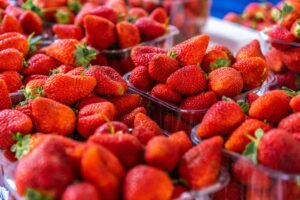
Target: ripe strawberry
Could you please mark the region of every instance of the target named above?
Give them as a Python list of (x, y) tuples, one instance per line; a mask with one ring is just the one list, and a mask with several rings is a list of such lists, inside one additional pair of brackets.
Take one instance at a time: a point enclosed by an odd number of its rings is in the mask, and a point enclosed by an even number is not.
[(56, 69), (54, 68), (58, 67), (57, 63), (54, 59), (47, 55), (38, 53), (38, 54), (33, 55), (27, 62), (27, 65), (23, 68), (22, 73), (25, 75), (40, 74), (44, 75), (48, 75), (50, 71), (51, 70)]
[(75, 183), (67, 187), (64, 192), (62, 196), (62, 200), (79, 200), (87, 198), (87, 199), (92, 200), (100, 200), (100, 196), (96, 188), (91, 183), (87, 182), (81, 182), (79, 183)]
[(95, 65), (106, 66), (108, 65), (108, 61), (106, 57), (100, 53), (98, 55), (97, 53), (95, 60), (93, 60), (91, 61), (91, 65)]
[(205, 113), (205, 110), (209, 109), (212, 105), (216, 103), (217, 99), (217, 97), (215, 93), (211, 91), (209, 91), (207, 92), (201, 93), (194, 96), (191, 96), (186, 98), (181, 102), (180, 107), (181, 109), (188, 110), (197, 110), (196, 112), (188, 113), (182, 112), (181, 115), (184, 120), (195, 123), (199, 123), (202, 119)]
[(132, 47), (140, 43), (141, 40), (139, 30), (135, 25), (130, 23), (126, 21), (122, 21), (117, 24), (116, 27), (118, 39), (118, 44), (121, 49), (126, 49), (124, 48)]
[(20, 89), (22, 85), (21, 76), (18, 72), (14, 71), (7, 71), (0, 73), (0, 79), (4, 80), (7, 86), (9, 93), (15, 92)]
[[(289, 173), (300, 173), (300, 157), (299, 153), (300, 149), (299, 142), (294, 139), (293, 136), (286, 131), (282, 129), (273, 129), (268, 132), (263, 136), (258, 145), (258, 159), (259, 163), (276, 170), (280, 170)], [(287, 159), (290, 162), (286, 162)]]
[(275, 48), (272, 48), (268, 50), (265, 56), (267, 65), (273, 72), (278, 73), (283, 72), (285, 69), (285, 67), (282, 61), (281, 55), (281, 51), (280, 51)]
[[(32, 80), (27, 83), (25, 87), (25, 92), (27, 93), (31, 93), (33, 95), (38, 95), (39, 97), (40, 93), (42, 93), (42, 89), (46, 83), (47, 80), (45, 79), (34, 79), (36, 80)], [(35, 91), (38, 90), (37, 92)], [(40, 89), (41, 91), (39, 91)]]
[(126, 124), (123, 123), (118, 121), (110, 121), (100, 126), (95, 130), (94, 135), (105, 134), (124, 134), (129, 133), (129, 129)]
[(216, 69), (223, 67), (229, 67), (231, 64), (231, 60), (229, 60), (228, 56), (224, 51), (218, 50), (210, 50), (204, 57), (201, 66), (205, 71), (209, 73), (210, 72)]
[[(297, 95), (291, 99), (290, 103), (289, 104), (291, 108), (292, 108), (294, 112), (300, 112), (300, 94)], [(0, 77), (1, 79), (1, 74)]]
[(200, 137), (209, 137), (219, 135), (226, 135), (230, 133), (236, 128), (245, 120), (245, 116), (243, 111), (238, 104), (234, 102), (230, 102), (220, 101), (212, 106), (207, 112), (204, 116), (203, 120), (202, 121), (199, 125), (197, 129), (197, 135)]
[(221, 153), (223, 142), (223, 138), (217, 136), (206, 140), (194, 147), (184, 154), (181, 160), (179, 167), (179, 176), (187, 182), (191, 189), (200, 189), (209, 186), (217, 181), (220, 173), (221, 163)]
[[(283, 42), (288, 43), (292, 42), (296, 39), (295, 38), (285, 27), (276, 25), (272, 29), (268, 31), (269, 39), (271, 43), (272, 46), (277, 49), (281, 50), (285, 50), (289, 48), (289, 45), (283, 44), (281, 43)], [(280, 40), (281, 42), (279, 42)]]
[(300, 189), (298, 186), (297, 182), (294, 180), (287, 180), (283, 181), (278, 181), (275, 185), (273, 191), (273, 196), (276, 198), (281, 198), (289, 200), (297, 199), (300, 195)]
[(176, 115), (168, 113), (164, 116), (163, 117), (163, 129), (169, 132), (175, 132), (179, 130), (185, 131), (186, 132), (190, 132), (192, 128), (190, 124), (187, 123), (180, 118), (180, 115)]
[(267, 131), (271, 130), (272, 128), (271, 126), (261, 121), (254, 119), (248, 119), (242, 123), (239, 127), (232, 132), (225, 144), (225, 148), (231, 151), (241, 153), (244, 151), (247, 144), (251, 142), (251, 141), (245, 134), (252, 136), (254, 136), (255, 131), (260, 128), (261, 129), (266, 132)]
[(255, 100), (259, 98), (259, 97), (256, 93), (252, 92), (248, 92), (246, 95), (246, 101), (251, 107), (251, 105)]
[(87, 96), (88, 95), (92, 92), (95, 87), (97, 83), (95, 78), (94, 77), (86, 76), (76, 76), (65, 74), (57, 74), (49, 77), (44, 87), (44, 91), (47, 97), (49, 98), (65, 104), (70, 105), (76, 102), (80, 99)]
[(243, 81), (242, 74), (238, 71), (233, 68), (229, 67), (222, 67), (211, 72), (208, 77), (208, 85), (209, 89), (213, 91), (218, 97), (226, 96), (227, 97), (234, 97), (241, 93), (243, 89)]
[(81, 67), (76, 67), (66, 73), (68, 75), (75, 75), (76, 76), (85, 75), (86, 69), (87, 68)]
[(296, 133), (300, 132), (300, 128), (299, 124), (300, 120), (300, 113), (294, 113), (281, 120), (278, 126), (278, 128), (283, 129), (291, 133)]
[(117, 36), (116, 34), (115, 25), (110, 21), (102, 17), (93, 16), (91, 15), (87, 15), (84, 19), (84, 27), (86, 31), (86, 33), (87, 43), (93, 47), (98, 49), (100, 50), (107, 49), (113, 45), (115, 44)]
[(140, 33), (141, 37), (143, 41), (147, 41), (152, 40), (165, 34), (166, 33), (166, 29), (165, 26), (156, 21), (149, 17), (141, 17), (143, 18), (139, 18), (135, 23)]
[(57, 9), (54, 16), (55, 20), (58, 24), (73, 24), (75, 19), (75, 17), (71, 10), (67, 7), (61, 7)]
[(136, 199), (143, 200), (151, 199), (168, 200), (171, 198), (173, 190), (172, 182), (168, 175), (163, 171), (156, 168), (144, 165), (139, 165), (129, 171), (126, 176), (124, 182), (123, 187), (123, 196), (124, 200), (132, 200)]
[(295, 21), (292, 26), (290, 31), (293, 35), (295, 38), (299, 39), (300, 37), (300, 19), (299, 19)]
[(155, 9), (154, 9), (149, 16), (152, 19), (162, 24), (163, 24), (167, 25), (169, 20), (168, 15), (166, 12), (166, 10), (160, 7), (159, 7)]
[(142, 144), (146, 145), (150, 139), (156, 136), (161, 135), (163, 134), (160, 128), (157, 124), (156, 122), (155, 122), (146, 115), (142, 113), (137, 113), (134, 119), (134, 128), (132, 134), (137, 137)]
[(0, 111), (5, 109), (9, 109), (11, 106), (11, 100), (9, 95), (9, 91), (7, 86), (4, 80), (0, 79)]
[(217, 45), (219, 44), (211, 46), (210, 46), (208, 50), (209, 51), (218, 50), (223, 52), (226, 53), (231, 62), (230, 63), (231, 65), (234, 64), (235, 60), (235, 56), (234, 58), (233, 54), (230, 49), (222, 45)]
[(176, 60), (169, 56), (164, 54), (157, 54), (150, 60), (148, 68), (149, 76), (150, 74), (151, 78), (158, 82), (160, 82), (165, 83), (170, 75), (179, 69), (179, 64)]
[(81, 28), (78, 26), (70, 24), (55, 24), (52, 28), (53, 31), (56, 36), (60, 39), (72, 39), (81, 40), (84, 36), (84, 34)]
[(117, 158), (108, 150), (100, 145), (89, 145), (84, 151), (81, 160), (81, 174), (84, 179), (92, 183), (97, 189), (102, 198), (105, 199), (118, 200), (121, 192), (121, 184), (123, 179), (125, 175), (125, 171), (123, 167)]
[(75, 126), (76, 118), (75, 114), (72, 109), (65, 105), (50, 99), (45, 98), (41, 97), (39, 97), (32, 101), (32, 115), (34, 119), (36, 130), (43, 133), (52, 133), (65, 136), (71, 134), (74, 130)]
[(167, 80), (167, 85), (171, 88), (176, 92), (183, 95), (194, 95), (205, 90), (206, 86), (207, 86), (205, 74), (202, 72), (200, 67), (193, 65), (189, 65), (191, 66), (186, 66), (181, 68), (172, 74), (171, 74)]
[(48, 79), (48, 76), (44, 75), (30, 75), (28, 76), (23, 80), (23, 84), (26, 85), (29, 81), (39, 79), (46, 79), (44, 80)]
[(83, 98), (79, 100), (79, 102), (77, 106), (78, 110), (80, 110), (84, 107), (86, 106), (94, 103), (107, 102), (108, 100), (94, 95), (90, 95), (88, 96)]
[(199, 35), (191, 38), (173, 47), (169, 50), (169, 54), (175, 57), (183, 66), (190, 65), (196, 65), (201, 63), (206, 51), (210, 39), (208, 35)]
[(258, 40), (254, 39), (256, 40), (254, 40), (240, 49), (237, 53), (236, 58), (237, 61), (240, 61), (246, 58), (255, 57), (260, 57), (261, 59), (265, 59), (261, 50), (260, 44)]
[(137, 94), (124, 94), (124, 95), (116, 97), (112, 97), (108, 98), (108, 102), (109, 101), (114, 104), (115, 108), (116, 106), (117, 113), (117, 117), (120, 117), (131, 112), (133, 110), (139, 106), (141, 100), (141, 96)]
[(114, 119), (116, 115), (116, 111), (117, 112), (115, 107), (112, 103), (108, 102), (103, 102), (99, 103), (96, 103), (88, 105), (84, 107), (79, 111), (78, 118), (77, 129), (79, 133), (83, 136), (87, 138), (94, 133), (97, 128), (106, 122)]
[(130, 84), (131, 84), (138, 89), (145, 91), (150, 91), (154, 84), (154, 82), (151, 78), (148, 72), (148, 68), (144, 66), (138, 66), (133, 69), (130, 75), (129, 80)]
[(134, 47), (131, 52), (131, 58), (136, 67), (141, 66), (143, 66), (148, 67), (149, 63), (152, 58), (153, 57), (157, 54), (166, 54), (166, 51), (163, 49), (155, 47), (147, 46), (136, 46), (138, 47)]
[(172, 90), (168, 85), (164, 84), (157, 84), (157, 85), (153, 87), (150, 93), (153, 96), (164, 101), (169, 102), (167, 103), (178, 104), (182, 99), (182, 98), (180, 94)]
[[(16, 169), (15, 178), (17, 192), (21, 195), (29, 195), (33, 193), (37, 190), (45, 193), (48, 197), (55, 198), (60, 198), (60, 197), (67, 186), (73, 182), (75, 178), (75, 173), (72, 167), (70, 158), (67, 156), (65, 148), (62, 142), (59, 141), (52, 138), (47, 138), (31, 153), (27, 156), (20, 160)], [(65, 177), (63, 178), (56, 178), (58, 177)]]
[(44, 8), (55, 8), (65, 6), (67, 2), (66, 0), (57, 0), (53, 1), (41, 0), (35, 0), (34, 3), (37, 7)]
[(172, 133), (168, 138), (168, 140), (172, 142), (174, 144), (179, 148), (179, 157), (182, 157), (188, 150), (192, 148), (192, 143), (189, 137), (186, 132), (182, 131), (177, 131), (179, 132)]
[(188, 192), (188, 189), (180, 184), (176, 184), (175, 186), (174, 184), (174, 188), (171, 199), (176, 199), (180, 198), (183, 193)]
[(176, 145), (176, 144), (171, 142), (167, 137), (163, 136), (156, 136), (151, 139), (147, 144), (145, 150), (145, 160), (148, 165), (153, 166), (166, 171), (169, 172), (173, 170), (176, 166), (178, 163), (180, 159), (180, 150)]
[(295, 73), (300, 73), (299, 63), (300, 64), (299, 58), (300, 48), (291, 48), (284, 51), (281, 51), (281, 57), (284, 64), (289, 70)]
[(289, 105), (290, 98), (287, 95), (284, 91), (277, 90), (273, 90), (266, 93), (251, 104), (249, 111), (249, 116), (252, 118), (258, 119), (263, 121), (266, 120), (271, 123), (275, 125), (280, 122), (280, 121), (291, 113), (291, 109)]
[(138, 7), (133, 7), (129, 9), (128, 14), (128, 20), (130, 21), (134, 21), (138, 19), (143, 17), (147, 17), (148, 15), (147, 11), (142, 8)]
[(12, 48), (16, 49), (22, 53), (24, 54), (22, 55), (27, 55), (27, 54), (29, 50), (29, 43), (26, 38), (26, 37), (19, 33), (13, 32), (11, 33), (5, 33), (0, 35), (0, 50), (4, 50), (10, 48)]
[(124, 115), (119, 118), (119, 122), (120, 121), (124, 123), (128, 126), (132, 128), (133, 128), (134, 124), (134, 119), (137, 114), (140, 113), (146, 114), (147, 111), (146, 110), (144, 107), (138, 107), (136, 108), (129, 113)]
[(24, 59), (23, 54), (16, 49), (10, 48), (9, 49), (1, 50), (0, 53), (0, 61), (1, 59), (0, 68), (0, 72), (12, 70), (15, 71), (20, 71), (23, 66)]
[(19, 19), (22, 27), (25, 33), (29, 34), (33, 33), (37, 35), (42, 34), (43, 24), (42, 20), (39, 15), (34, 12), (30, 10), (25, 10), (21, 15)]
[(23, 33), (23, 31), (22, 27), (20, 23), (20, 21), (18, 21), (18, 19), (13, 16), (9, 15), (5, 15), (3, 19), (2, 18), (1, 28), (1, 32), (4, 33), (12, 32)]
[(300, 6), (298, 1), (291, 0), (286, 0), (282, 6), (281, 11), (282, 13), (283, 11), (283, 17), (279, 18), (279, 19), (277, 22), (280, 26), (286, 28), (286, 29), (290, 29), (293, 24), (300, 16), (299, 9)]
[(113, 68), (105, 66), (92, 66), (84, 73), (88, 76), (91, 76), (95, 77), (97, 81), (97, 85), (95, 89), (95, 93), (99, 95), (111, 95), (120, 96), (126, 93), (128, 87), (126, 81), (124, 81), (120, 74), (117, 73)]
[(243, 199), (243, 187), (236, 181), (231, 179), (227, 186), (226, 186), (222, 189), (214, 194), (213, 196), (213, 200), (241, 200), (242, 197)]

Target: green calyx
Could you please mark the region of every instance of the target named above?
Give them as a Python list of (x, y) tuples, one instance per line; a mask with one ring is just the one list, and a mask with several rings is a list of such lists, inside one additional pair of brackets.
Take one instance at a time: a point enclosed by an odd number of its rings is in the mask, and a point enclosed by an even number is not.
[(92, 48), (88, 48), (86, 43), (85, 43), (82, 45), (80, 44), (76, 46), (76, 52), (75, 50), (74, 55), (76, 59), (76, 63), (79, 67), (80, 66), (87, 68), (90, 64), (91, 61), (96, 59), (96, 50)]
[(249, 110), (250, 107), (248, 103), (247, 103), (243, 100), (238, 100), (236, 101), (228, 97), (224, 96), (222, 98), (223, 101), (232, 102), (233, 102), (237, 103), (246, 115), (248, 114)]
[(272, 12), (272, 15), (274, 19), (280, 23), (282, 23), (283, 19), (289, 14), (294, 11), (294, 7), (293, 6), (288, 4), (289, 3), (284, 3), (283, 8), (280, 10), (279, 10)]
[(177, 54), (176, 52), (169, 51), (168, 54), (169, 56), (175, 59), (176, 59), (178, 55)]
[(50, 76), (53, 75), (60, 73), (61, 72), (57, 69), (52, 69), (54, 70), (50, 70), (49, 74)]
[(286, 94), (290, 97), (294, 97), (298, 95), (299, 93), (300, 95), (300, 91), (297, 92), (291, 89), (286, 87), (282, 87), (281, 89), (286, 92)]
[(23, 89), (19, 90), (19, 92), (23, 93), (24, 97), (25, 95), (25, 100), (19, 103), (19, 105), (22, 105), (20, 106), (27, 104), (29, 100), (33, 100), (39, 97), (44, 96), (43, 89), (42, 87), (38, 87), (38, 88), (31, 89), (31, 91), (29, 92), (24, 89), (24, 86)]
[(243, 155), (250, 159), (251, 160), (256, 164), (258, 163), (258, 161), (257, 157), (258, 151), (257, 151), (259, 143), (262, 138), (264, 134), (264, 131), (260, 128), (258, 128), (255, 132), (255, 137), (252, 136), (247, 133), (244, 134), (247, 138), (251, 140), (251, 141), (246, 147), (243, 153)]
[(29, 47), (29, 52), (30, 54), (35, 52), (37, 50), (37, 46), (42, 42), (42, 38), (43, 37), (39, 36), (34, 37), (34, 34), (36, 33), (31, 33), (33, 34), (29, 35), (28, 39)]
[(26, 191), (25, 198), (27, 200), (53, 200), (53, 198), (46, 194), (44, 194), (32, 188), (28, 188)]
[(15, 157), (19, 160), (25, 156), (25, 155), (29, 153), (30, 149), (30, 139), (31, 135), (29, 134), (28, 134), (24, 136), (22, 133), (18, 132), (13, 137), (14, 140), (17, 141), (10, 149), (10, 151), (15, 153)]
[(43, 14), (41, 8), (40, 8), (35, 5), (34, 6), (33, 0), (27, 0), (26, 2), (21, 5), (21, 8), (24, 10), (30, 10), (34, 12), (40, 16), (41, 17), (43, 17)]
[(185, 187), (188, 187), (188, 184), (186, 180), (180, 178), (178, 179), (172, 179), (172, 181), (173, 185), (177, 185), (177, 184), (181, 185)]
[(210, 64), (210, 67), (213, 69), (217, 69), (223, 67), (227, 67), (229, 66), (229, 62), (228, 59), (224, 58), (219, 58), (215, 60), (215, 62)]
[(59, 24), (66, 24), (70, 23), (70, 16), (69, 12), (68, 12), (64, 10), (61, 9), (57, 11), (55, 15), (56, 19)]
[(137, 17), (128, 17), (127, 21), (131, 23), (135, 23), (135, 22), (137, 19)]
[(81, 11), (82, 5), (79, 0), (75, 0), (72, 2), (68, 2), (68, 6), (72, 12), (76, 13), (75, 14), (79, 13), (80, 9)]

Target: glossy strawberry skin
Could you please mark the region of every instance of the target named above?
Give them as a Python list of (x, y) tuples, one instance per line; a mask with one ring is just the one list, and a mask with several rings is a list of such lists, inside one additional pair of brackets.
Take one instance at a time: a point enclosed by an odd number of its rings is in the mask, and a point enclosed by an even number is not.
[(293, 97), (290, 102), (291, 103), (289, 103), (291, 108), (292, 108), (294, 112), (300, 112), (300, 95), (296, 95), (298, 96)]
[(284, 129), (285, 130), (291, 133), (298, 133), (300, 132), (300, 128), (299, 124), (300, 120), (300, 113), (294, 113), (281, 120), (279, 124), (278, 123), (278, 128)]
[(280, 50), (284, 50), (289, 48), (289, 45), (281, 44), (277, 42), (279, 41), (283, 41), (289, 43), (294, 41), (295, 39), (295, 38), (285, 27), (279, 26), (275, 26), (269, 31), (268, 32), (269, 38), (270, 36), (271, 45), (275, 48)]
[(260, 44), (258, 40), (255, 39), (248, 44), (243, 47), (237, 52), (236, 59), (238, 61), (242, 60), (246, 58), (254, 57), (258, 57), (262, 59), (264, 59), (264, 56), (261, 50)]
[(148, 70), (148, 68), (144, 66), (138, 66), (134, 68), (131, 73), (129, 79), (130, 84), (131, 84), (138, 89), (145, 91), (150, 91), (154, 84), (154, 82), (150, 76)]
[(24, 11), (20, 17), (20, 20), (19, 18), (22, 27), (25, 33), (29, 34), (34, 33), (37, 35), (41, 34), (42, 33), (43, 25), (42, 19), (34, 12), (30, 10), (26, 10), (28, 11)]
[(112, 104), (113, 103), (117, 110), (117, 117), (120, 117), (131, 112), (133, 110), (139, 106), (141, 100), (141, 96), (138, 94), (124, 94), (124, 95), (116, 97), (112, 97), (108, 98), (108, 102), (109, 100)]
[(52, 29), (56, 36), (60, 39), (72, 39), (81, 40), (84, 36), (84, 34), (81, 28), (78, 26), (66, 24), (57, 24), (53, 26)]
[(87, 198), (90, 200), (100, 200), (100, 198), (97, 189), (91, 183), (87, 182), (79, 182), (81, 183), (76, 183), (71, 185), (67, 187), (62, 196), (62, 200), (78, 200), (82, 199)]
[(281, 58), (284, 64), (288, 69), (294, 73), (300, 73), (299, 62), (299, 57), (298, 57), (300, 52), (300, 48), (291, 48), (284, 51), (281, 51)]
[(140, 32), (142, 40), (145, 41), (153, 40), (154, 39), (165, 34), (166, 30), (164, 26), (158, 22), (148, 17), (141, 17), (143, 18), (139, 18), (135, 23)]
[(22, 69), (23, 65), (24, 58), (22, 53), (15, 49), (10, 48), (8, 49), (7, 49), (0, 51), (0, 60), (1, 58), (0, 67), (0, 72), (12, 70), (15, 71), (19, 71)]
[(169, 102), (167, 103), (178, 104), (182, 99), (182, 98), (180, 94), (172, 90), (168, 85), (164, 84), (158, 84), (154, 86), (151, 91), (150, 94), (155, 97), (164, 101)]
[(0, 94), (1, 92), (0, 97), (0, 111), (4, 109), (9, 109), (11, 106), (11, 100), (10, 98), (8, 89), (6, 84), (5, 81), (0, 79)]
[(6, 83), (7, 87), (9, 91), (9, 93), (15, 92), (21, 88), (22, 84), (21, 76), (18, 72), (14, 71), (7, 71), (0, 73), (0, 79), (4, 80)]
[(9, 33), (1, 34), (0, 39), (0, 50), (4, 50), (9, 48), (13, 48), (16, 49), (22, 53), (24, 54), (22, 55), (27, 55), (27, 54), (29, 50), (29, 44), (26, 37), (21, 34), (16, 32), (11, 32), (13, 33)]
[(5, 15), (3, 19), (2, 20), (1, 28), (1, 32), (4, 33), (14, 32), (23, 33), (23, 30), (21, 25), (17, 18), (16, 18), (13, 16), (9, 15)]
[(23, 74), (26, 75), (39, 74), (44, 75), (48, 75), (50, 71), (51, 70), (56, 68), (57, 66), (58, 68), (57, 63), (53, 58), (44, 54), (34, 54), (27, 62), (27, 67), (25, 67), (22, 71)]
[(139, 31), (137, 27), (135, 25), (125, 21), (121, 22), (119, 22), (116, 26), (117, 33), (118, 37), (118, 44), (121, 49), (132, 47), (140, 43), (141, 40)]
[(163, 49), (155, 47), (147, 46), (136, 46), (138, 47), (134, 47), (131, 52), (131, 58), (136, 67), (141, 66), (143, 66), (148, 67), (149, 63), (152, 58), (153, 57), (157, 54), (166, 54), (167, 52)]
[(132, 128), (134, 125), (134, 119), (137, 114), (140, 113), (146, 114), (147, 111), (146, 110), (144, 107), (138, 107), (136, 108), (129, 113), (124, 115), (119, 118), (120, 121), (124, 123), (128, 126)]

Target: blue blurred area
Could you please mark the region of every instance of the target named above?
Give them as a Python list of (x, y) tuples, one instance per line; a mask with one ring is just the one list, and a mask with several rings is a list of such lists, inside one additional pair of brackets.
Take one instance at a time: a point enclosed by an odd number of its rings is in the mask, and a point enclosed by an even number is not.
[[(211, 13), (212, 16), (220, 18), (223, 18), (224, 15), (229, 12), (242, 13), (242, 12), (247, 5), (252, 2), (265, 2), (267, 1), (257, 0), (211, 0), (213, 1)], [(270, 0), (267, 2), (270, 2), (274, 4), (276, 4), (281, 0)]]

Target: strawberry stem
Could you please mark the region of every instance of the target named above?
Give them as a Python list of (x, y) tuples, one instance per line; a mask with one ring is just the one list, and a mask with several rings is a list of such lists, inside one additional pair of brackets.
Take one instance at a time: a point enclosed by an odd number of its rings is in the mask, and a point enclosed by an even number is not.
[(39, 191), (32, 188), (28, 188), (26, 191), (25, 198), (26, 196), (26, 200), (52, 200), (54, 199), (50, 196), (46, 194), (44, 194), (40, 192)]
[(30, 152), (30, 139), (31, 135), (29, 134), (28, 134), (24, 136), (22, 133), (19, 132), (14, 135), (13, 134), (13, 138), (16, 142), (17, 141), (10, 149), (10, 151), (15, 153), (15, 157), (19, 160), (24, 157), (24, 156)]
[(86, 42), (82, 45), (80, 44), (76, 46), (76, 52), (75, 50), (74, 55), (76, 59), (76, 64), (83, 67), (87, 68), (90, 64), (91, 61), (96, 59), (96, 50), (92, 48), (88, 48)]
[(37, 46), (41, 43), (42, 38), (43, 37), (39, 36), (34, 37), (35, 33), (31, 33), (33, 34), (30, 34), (28, 38), (29, 48), (29, 52), (30, 54), (35, 52), (37, 50)]
[(40, 16), (41, 17), (43, 17), (43, 14), (41, 8), (37, 7), (33, 2), (33, 0), (27, 0), (26, 2), (21, 5), (21, 8), (24, 10), (30, 10), (34, 12)]
[(251, 140), (252, 141), (248, 144), (247, 145), (243, 153), (243, 155), (250, 159), (251, 160), (256, 164), (258, 163), (257, 157), (258, 151), (257, 151), (259, 143), (264, 134), (264, 131), (260, 128), (258, 128), (255, 132), (255, 137), (252, 137), (254, 136), (247, 134), (249, 133), (244, 133), (244, 134), (247, 138)]
[(75, 0), (72, 2), (68, 2), (68, 6), (72, 12), (74, 12), (76, 14), (81, 10), (82, 6), (82, 5), (79, 0)]

